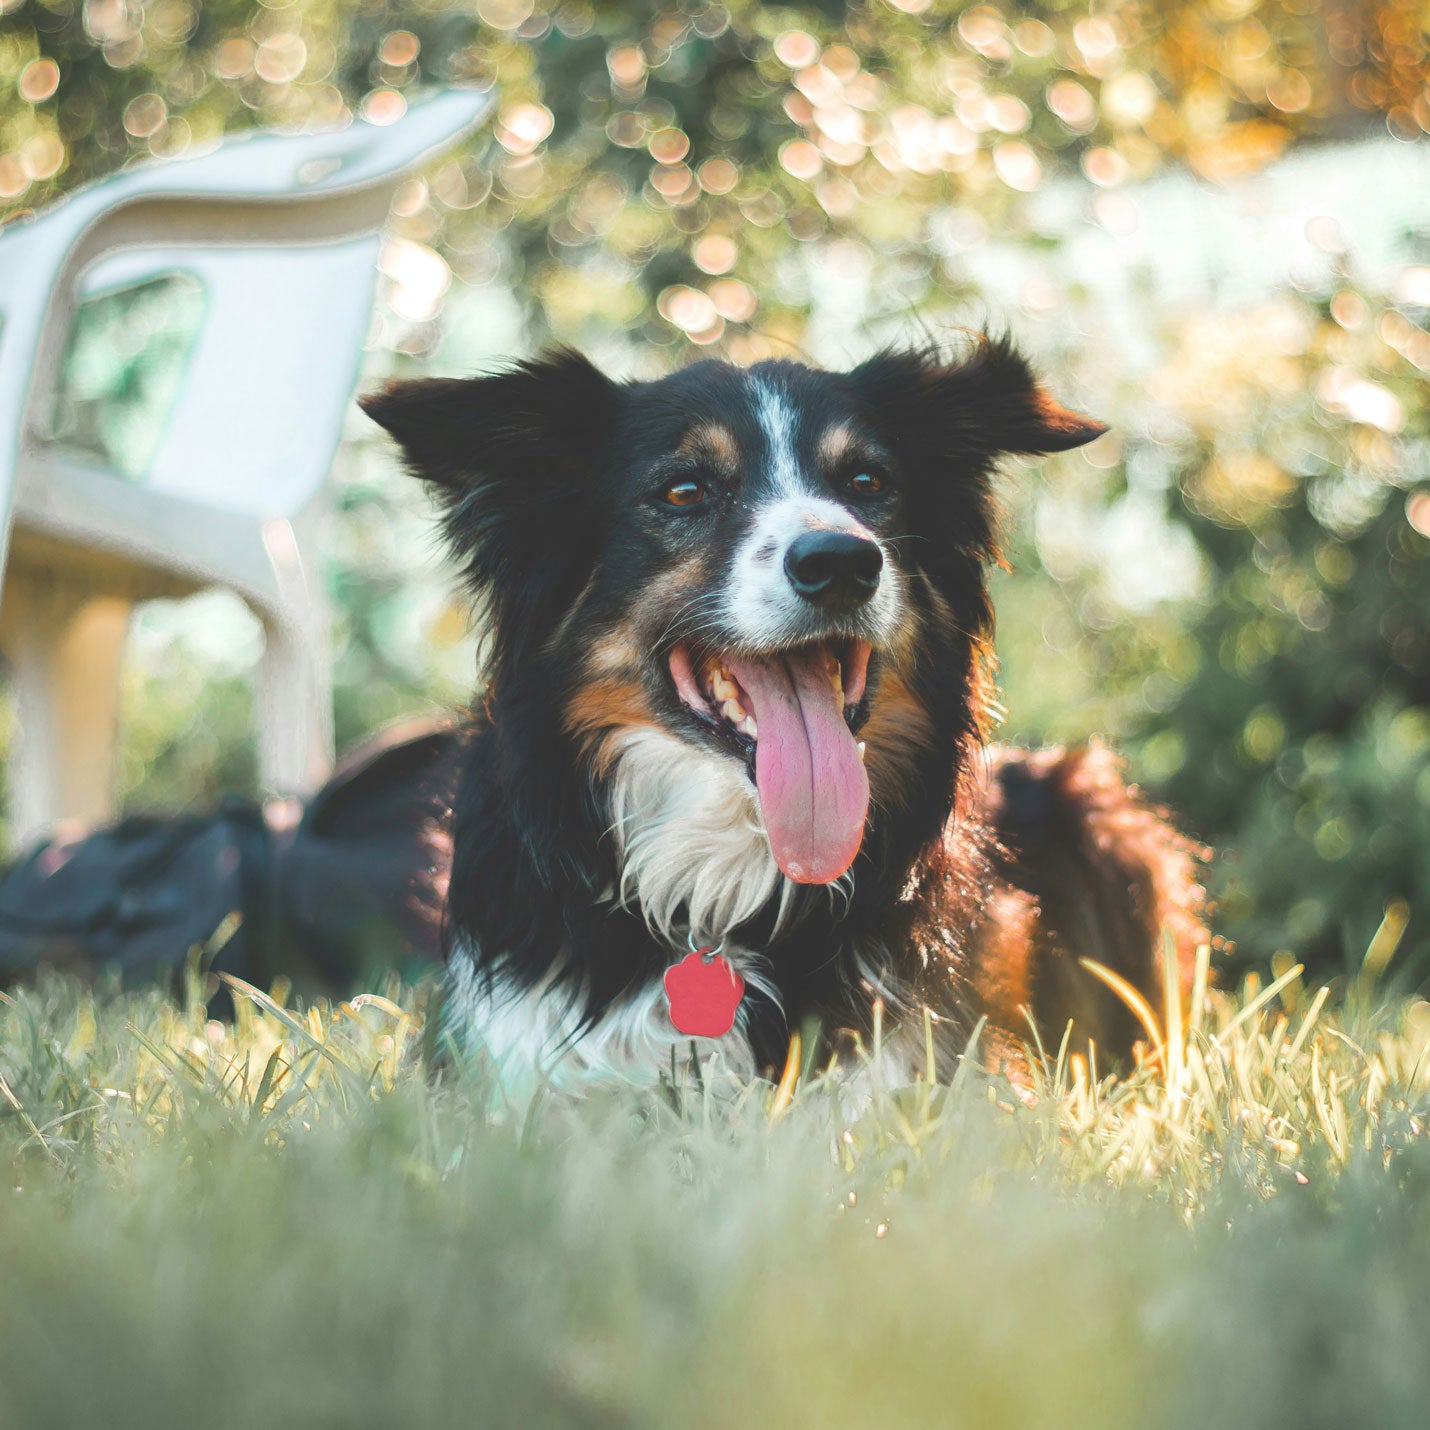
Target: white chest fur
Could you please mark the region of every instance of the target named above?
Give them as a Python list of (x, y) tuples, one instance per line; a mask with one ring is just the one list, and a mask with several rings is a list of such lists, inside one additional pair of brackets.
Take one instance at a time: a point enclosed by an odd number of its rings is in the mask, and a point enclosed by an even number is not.
[(572, 1092), (598, 1082), (652, 1083), (694, 1044), (704, 1067), (722, 1067), (744, 1079), (758, 1072), (745, 1032), (745, 1018), (738, 1014), (735, 1028), (721, 1039), (691, 1038), (678, 1032), (670, 1022), (663, 985), (657, 980), (614, 1005), (592, 1026), (581, 1032), (582, 1002), (569, 988), (548, 983), (525, 991), (499, 981), (490, 986), (479, 976), (467, 951), (456, 950), (450, 962), (443, 1022), (466, 1055), (486, 1058), (508, 1104), (522, 1106), (541, 1082)]
[[(639, 911), (655, 937), (670, 948), (672, 964), (685, 954), (688, 938), (712, 943), (778, 896), (783, 918), (795, 890), (775, 865), (748, 777), (734, 762), (659, 730), (642, 728), (624, 737), (611, 777), (612, 839), (616, 841), (621, 875), (612, 899)], [(619, 1001), (593, 1026), (581, 1031), (582, 1001), (571, 983), (550, 980), (529, 990), (481, 978), (468, 952), (458, 948), (451, 959), (444, 1022), (466, 1052), (486, 1054), (510, 1099), (524, 1101), (540, 1080), (571, 1088), (595, 1080), (652, 1081), (670, 1065), (672, 1049), (683, 1050), (693, 1041), (672, 1026), (661, 981), (655, 980)], [(742, 1008), (732, 1032), (719, 1040), (694, 1039), (703, 1063), (714, 1061), (745, 1077), (756, 1072)], [(746, 979), (747, 988), (779, 1003), (762, 955), (726, 946), (723, 953)]]
[(620, 901), (638, 909), (654, 933), (678, 947), (688, 931), (699, 942), (716, 942), (730, 929), (758, 913), (778, 891), (784, 916), (796, 888), (781, 876), (770, 849), (753, 787), (743, 770), (727, 757), (697, 747), (662, 730), (642, 726), (622, 739), (611, 783), (612, 830), (621, 857)]

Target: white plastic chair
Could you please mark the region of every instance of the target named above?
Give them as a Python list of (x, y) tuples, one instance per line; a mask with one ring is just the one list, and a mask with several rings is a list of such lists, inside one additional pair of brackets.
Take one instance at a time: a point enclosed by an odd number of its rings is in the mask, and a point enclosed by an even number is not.
[[(353, 387), (371, 309), (380, 236), (394, 190), (414, 167), (482, 123), (493, 103), (486, 92), (447, 90), (385, 127), (362, 123), (327, 134), (244, 136), (193, 160), (135, 167), (76, 193), (42, 215), (0, 231), (0, 569), (4, 574), (0, 638), (17, 698), (22, 742), (11, 763), (11, 840), (23, 840), (62, 819), (98, 820), (110, 812), (114, 793), (120, 651), (132, 602), (220, 585), (234, 590), (260, 617), (267, 635), (259, 689), (261, 778), (270, 791), (290, 796), (311, 790), (332, 765), (331, 681), (321, 586), (301, 559), (299, 538), (329, 469)], [(62, 448), (52, 424), (57, 382), (78, 299), (177, 271), (203, 285), (204, 320), (156, 454), (138, 483)]]

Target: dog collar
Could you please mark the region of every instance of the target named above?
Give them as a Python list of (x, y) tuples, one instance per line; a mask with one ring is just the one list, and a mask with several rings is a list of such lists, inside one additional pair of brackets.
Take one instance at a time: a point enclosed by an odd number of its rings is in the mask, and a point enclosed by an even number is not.
[(720, 952), (718, 945), (695, 948), (679, 962), (666, 970), (663, 980), (671, 1022), (679, 1032), (688, 1036), (716, 1038), (723, 1036), (732, 1028), (745, 991), (745, 982), (742, 976)]

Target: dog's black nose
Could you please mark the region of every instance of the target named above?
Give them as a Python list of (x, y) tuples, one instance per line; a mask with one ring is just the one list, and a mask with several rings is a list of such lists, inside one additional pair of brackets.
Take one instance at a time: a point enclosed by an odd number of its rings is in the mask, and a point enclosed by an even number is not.
[(817, 530), (800, 535), (787, 548), (784, 565), (789, 581), (799, 595), (813, 604), (833, 608), (851, 608), (866, 602), (877, 589), (883, 562), (882, 551), (876, 542), (864, 535), (842, 530)]

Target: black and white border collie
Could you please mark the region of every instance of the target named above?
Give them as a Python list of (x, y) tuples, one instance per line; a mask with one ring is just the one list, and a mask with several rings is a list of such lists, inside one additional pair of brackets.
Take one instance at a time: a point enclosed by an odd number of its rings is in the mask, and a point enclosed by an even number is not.
[(985, 572), (997, 555), (992, 477), (1002, 454), (1044, 454), (1081, 446), (1105, 428), (1056, 404), (1008, 341), (983, 338), (952, 360), (932, 351), (887, 351), (842, 374), (788, 362), (698, 363), (657, 381), (612, 382), (578, 354), (563, 351), (490, 377), (399, 382), (361, 402), (441, 499), (445, 533), (483, 618), (487, 677), (452, 803), (447, 1026), (462, 1047), (487, 1050), (500, 1067), (564, 1082), (602, 1072), (654, 1076), (688, 1040), (672, 1024), (662, 978), (692, 947), (715, 945), (745, 982), (733, 1029), (717, 1046), (743, 1072), (781, 1066), (794, 1028), (869, 1029), (874, 1001), (924, 1040), (924, 1008), (959, 1051), (977, 1017), (990, 1020), (984, 1055), (1014, 1063), (1033, 1026), (1055, 1048), (1071, 1019), (1078, 1039), (1125, 1052), (1136, 1033), (1129, 1012), (1078, 960), (1094, 959), (1158, 1000), (1168, 951), (1184, 987), (1202, 931), (1195, 850), (1129, 788), (1102, 747), (1032, 753), (989, 747), (993, 618)]

